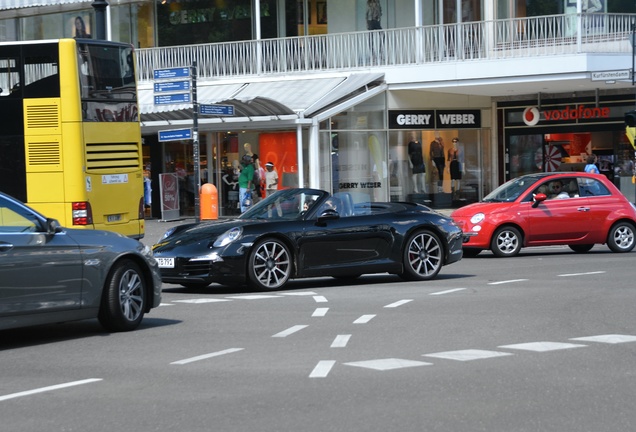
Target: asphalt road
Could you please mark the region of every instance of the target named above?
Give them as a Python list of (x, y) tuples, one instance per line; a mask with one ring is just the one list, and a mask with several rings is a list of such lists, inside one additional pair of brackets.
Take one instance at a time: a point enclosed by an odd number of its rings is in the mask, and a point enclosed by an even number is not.
[(173, 285), (164, 285), (162, 306), (148, 314), (138, 331), (121, 334), (103, 333), (96, 320), (0, 332), (0, 353), (3, 365), (0, 386), (0, 430), (13, 431), (368, 431), (629, 431), (636, 422), (633, 406), (636, 394), (636, 323), (633, 273), (634, 253), (619, 255), (597, 245), (589, 254), (578, 255), (565, 248), (548, 248), (527, 252), (514, 259), (498, 259), (487, 253), (444, 268), (435, 282), (404, 282), (391, 275), (364, 276), (350, 283), (327, 278), (293, 281), (285, 291), (259, 292), (213, 286), (203, 290), (189, 290)]

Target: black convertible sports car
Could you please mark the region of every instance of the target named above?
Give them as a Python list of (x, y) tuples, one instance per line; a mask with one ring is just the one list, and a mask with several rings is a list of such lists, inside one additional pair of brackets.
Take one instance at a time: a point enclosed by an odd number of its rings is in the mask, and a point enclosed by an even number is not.
[(371, 273), (394, 273), (407, 280), (428, 280), (436, 277), (442, 266), (459, 261), (462, 256), (462, 232), (451, 219), (419, 204), (402, 202), (398, 203), (370, 202), (354, 203), (350, 193), (330, 194), (322, 190), (299, 188), (281, 190), (256, 204), (238, 218), (180, 225), (168, 231), (153, 248), (154, 256), (158, 260), (163, 282), (179, 284), (188, 287), (204, 287), (213, 282), (228, 285), (247, 283), (256, 289), (281, 289), (289, 279), (322, 276), (352, 278)]

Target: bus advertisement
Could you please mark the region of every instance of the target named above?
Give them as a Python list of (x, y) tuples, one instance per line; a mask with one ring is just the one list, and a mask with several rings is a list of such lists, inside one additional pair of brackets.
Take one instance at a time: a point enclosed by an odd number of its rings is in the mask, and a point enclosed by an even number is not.
[(0, 131), (0, 190), (11, 195), (70, 228), (104, 229), (139, 239), (144, 236), (144, 196), (141, 131), (137, 101), (137, 91), (133, 47), (128, 44), (87, 39), (62, 39), (0, 43), (0, 114), (4, 124)]

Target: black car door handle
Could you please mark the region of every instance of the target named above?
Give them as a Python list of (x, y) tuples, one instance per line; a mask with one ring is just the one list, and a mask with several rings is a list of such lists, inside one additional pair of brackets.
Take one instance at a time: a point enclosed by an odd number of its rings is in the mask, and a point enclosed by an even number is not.
[(586, 212), (590, 211), (590, 208), (588, 207), (580, 207), (576, 210), (582, 212)]

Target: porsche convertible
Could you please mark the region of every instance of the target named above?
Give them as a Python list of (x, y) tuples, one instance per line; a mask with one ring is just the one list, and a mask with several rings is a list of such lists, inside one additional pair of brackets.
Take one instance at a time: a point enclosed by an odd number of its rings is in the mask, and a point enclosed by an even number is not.
[(179, 225), (167, 231), (153, 248), (153, 253), (159, 264), (163, 282), (183, 285), (187, 287), (204, 287), (214, 283), (225, 285), (248, 285), (257, 290), (281, 290), (290, 279), (326, 276), (338, 278), (355, 278), (363, 274), (378, 273), (396, 274), (406, 280), (429, 280), (435, 278), (443, 266), (459, 261), (462, 256), (462, 231), (451, 219), (420, 204), (404, 202), (380, 202), (354, 201), (354, 195), (347, 193), (330, 194), (321, 190), (305, 188), (279, 190), (256, 204), (237, 218)]

